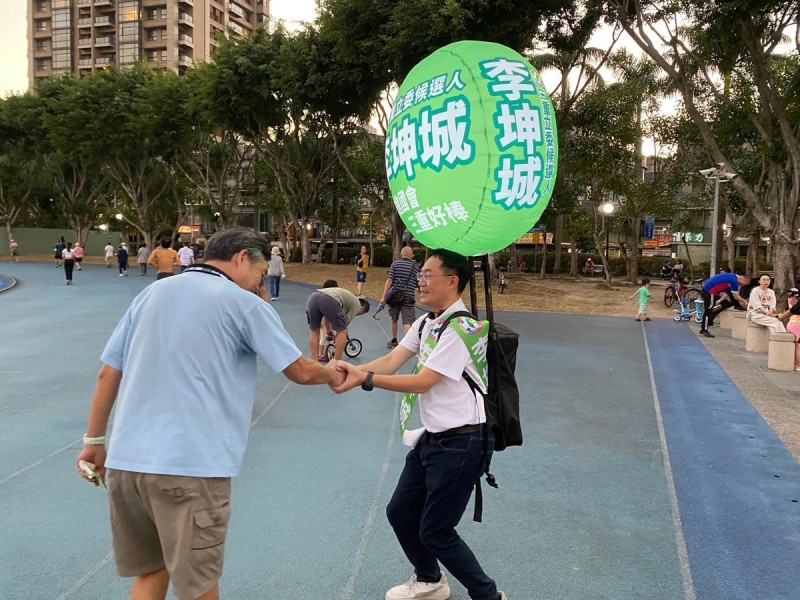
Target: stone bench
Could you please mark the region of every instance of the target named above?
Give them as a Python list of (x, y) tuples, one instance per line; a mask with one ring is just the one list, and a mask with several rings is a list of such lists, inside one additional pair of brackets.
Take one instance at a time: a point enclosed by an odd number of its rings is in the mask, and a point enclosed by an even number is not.
[(795, 362), (795, 336), (791, 333), (778, 332), (769, 334), (768, 365), (768, 369), (779, 371), (794, 371)]
[(746, 336), (748, 322), (746, 318), (746, 313), (742, 311), (732, 311), (732, 339), (745, 340)]
[(719, 324), (720, 328), (728, 330), (732, 330), (733, 326), (734, 315), (736, 311), (732, 309), (728, 309), (723, 311), (719, 317)]
[(770, 334), (770, 330), (765, 326), (748, 320), (747, 324), (745, 344), (745, 350), (749, 352), (762, 353), (767, 353), (769, 348)]

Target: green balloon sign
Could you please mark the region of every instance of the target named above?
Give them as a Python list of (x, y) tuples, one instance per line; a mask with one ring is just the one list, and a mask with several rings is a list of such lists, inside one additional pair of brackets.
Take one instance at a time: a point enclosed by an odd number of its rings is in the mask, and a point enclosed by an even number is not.
[(397, 94), (387, 133), (385, 151), (387, 174), (395, 206), (411, 233), (425, 246), (446, 248), (467, 256), (499, 251), (510, 245), (535, 225), (550, 199), (556, 180), (558, 150), (555, 114), (538, 72), (519, 54), (507, 47), (490, 42), (462, 41), (441, 48), (416, 65), (406, 78)]

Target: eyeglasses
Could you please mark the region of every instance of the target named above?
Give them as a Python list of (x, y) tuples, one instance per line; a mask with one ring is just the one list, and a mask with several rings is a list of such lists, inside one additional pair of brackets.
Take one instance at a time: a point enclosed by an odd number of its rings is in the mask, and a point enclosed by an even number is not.
[(420, 282), (424, 280), (427, 284), (434, 277), (453, 277), (456, 275), (439, 274), (421, 273), (417, 273), (417, 281)]

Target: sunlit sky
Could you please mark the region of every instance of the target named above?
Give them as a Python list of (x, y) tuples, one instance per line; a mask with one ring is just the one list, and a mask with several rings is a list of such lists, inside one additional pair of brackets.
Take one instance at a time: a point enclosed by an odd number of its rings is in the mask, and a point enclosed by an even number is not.
[[(2, 0), (2, 19), (0, 19), (0, 98), (12, 93), (21, 93), (26, 91), (28, 86), (27, 75), (26, 0)], [(290, 26), (294, 21), (311, 21), (315, 15), (315, 0), (271, 0), (270, 5), (273, 18), (285, 20)]]

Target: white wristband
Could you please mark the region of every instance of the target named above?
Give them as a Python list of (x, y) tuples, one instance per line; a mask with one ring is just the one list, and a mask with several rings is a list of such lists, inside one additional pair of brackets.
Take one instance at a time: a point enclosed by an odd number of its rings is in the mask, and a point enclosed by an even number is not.
[(83, 445), (92, 445), (94, 446), (99, 445), (105, 445), (106, 440), (106, 436), (94, 437), (90, 437), (89, 438), (87, 434), (83, 434)]

